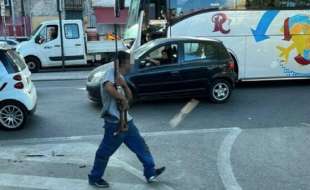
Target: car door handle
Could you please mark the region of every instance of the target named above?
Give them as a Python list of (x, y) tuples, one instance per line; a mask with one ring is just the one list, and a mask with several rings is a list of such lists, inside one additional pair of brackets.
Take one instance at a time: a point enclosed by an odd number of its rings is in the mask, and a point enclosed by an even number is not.
[(81, 46), (81, 44), (75, 44), (75, 46)]
[(60, 47), (60, 45), (56, 45), (53, 47)]
[(53, 47), (51, 46), (45, 46), (44, 49), (51, 49)]

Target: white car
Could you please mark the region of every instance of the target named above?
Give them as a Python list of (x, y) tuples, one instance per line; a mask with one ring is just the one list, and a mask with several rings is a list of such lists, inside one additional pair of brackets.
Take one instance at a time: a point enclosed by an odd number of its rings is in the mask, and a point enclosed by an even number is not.
[(8, 39), (0, 38), (0, 42), (3, 43), (5, 43), (10, 46), (14, 48), (16, 48), (16, 47), (19, 43), (19, 42), (13, 39)]
[(14, 130), (22, 128), (25, 124), (29, 115), (35, 112), (37, 101), (37, 94), (36, 89), (30, 78), (31, 74), (23, 58), (19, 55), (15, 51), (5, 44), (0, 44), (0, 127), (10, 130)]

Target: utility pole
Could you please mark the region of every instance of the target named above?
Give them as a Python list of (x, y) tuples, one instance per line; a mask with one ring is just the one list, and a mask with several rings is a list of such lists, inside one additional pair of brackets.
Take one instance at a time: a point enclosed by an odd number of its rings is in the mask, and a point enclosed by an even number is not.
[(13, 33), (16, 40), (16, 23), (15, 10), (14, 1), (12, 0), (10, 0), (11, 9), (12, 17), (13, 31)]
[(64, 72), (65, 70), (65, 59), (64, 54), (65, 54), (64, 50), (63, 35), (62, 19), (63, 3), (63, 1), (61, 0), (57, 0), (58, 18), (59, 16), (59, 29), (60, 33), (61, 47), (61, 52), (62, 68)]
[[(117, 28), (117, 24), (116, 20), (114, 24), (115, 42), (115, 51), (114, 70), (115, 88), (120, 94), (124, 94), (124, 90), (123, 92), (121, 85), (119, 83), (120, 73), (119, 68), (118, 49), (118, 38), (117, 34), (118, 32)], [(114, 136), (117, 135), (122, 132), (128, 131), (128, 121), (127, 114), (128, 110), (127, 109), (125, 110), (123, 109), (121, 104), (119, 102), (118, 104), (118, 108), (120, 116), (120, 125), (118, 128), (117, 132), (114, 133)], [(115, 0), (115, 5), (114, 10), (115, 14), (115, 18), (119, 18), (120, 16), (120, 10), (123, 9), (124, 9), (124, 0)]]
[(22, 13), (21, 11), (23, 22), (23, 28), (24, 36), (27, 36), (27, 30), (26, 26), (25, 11), (24, 0), (21, 0), (21, 7)]
[(6, 18), (5, 20), (6, 13), (5, 8), (5, 4), (4, 0), (1, 0), (0, 4), (1, 10), (1, 14), (3, 26), (3, 31), (4, 39), (7, 40), (7, 35), (6, 31), (7, 33), (6, 24)]

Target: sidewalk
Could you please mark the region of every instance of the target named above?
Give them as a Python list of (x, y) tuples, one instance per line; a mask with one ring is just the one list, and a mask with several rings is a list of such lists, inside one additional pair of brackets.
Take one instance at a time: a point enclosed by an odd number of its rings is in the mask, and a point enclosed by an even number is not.
[[(176, 131), (163, 131), (142, 133), (153, 153), (157, 166), (167, 166), (167, 170), (163, 175), (158, 178), (158, 182), (151, 184), (147, 184), (143, 175), (143, 167), (135, 155), (123, 144), (120, 148), (111, 158), (106, 171), (105, 178), (111, 185), (111, 190), (179, 190), (196, 189), (204, 189), (207, 187), (212, 187), (209, 189), (224, 189), (216, 168), (217, 151), (220, 144), (226, 135), (236, 130), (232, 128), (230, 129), (207, 129)], [(26, 190), (30, 189), (43, 190), (93, 190), (94, 188), (88, 185), (87, 175), (91, 169), (97, 148), (102, 138), (102, 135), (92, 135), (88, 136), (82, 136), (64, 137), (12, 140), (1, 140), (0, 145), (1, 149), (0, 154), (0, 190)], [(190, 139), (195, 139), (195, 141), (189, 144)]]
[(86, 80), (88, 76), (88, 74), (92, 71), (68, 71), (64, 72), (51, 72), (37, 73), (33, 73), (31, 77), (32, 81), (46, 81), (63, 80)]

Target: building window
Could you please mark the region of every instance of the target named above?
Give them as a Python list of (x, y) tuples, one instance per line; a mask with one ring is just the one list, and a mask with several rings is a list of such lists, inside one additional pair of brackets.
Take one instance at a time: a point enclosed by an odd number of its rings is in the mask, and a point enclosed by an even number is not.
[(79, 28), (77, 24), (65, 24), (64, 27), (65, 35), (66, 39), (78, 39), (79, 37)]
[(4, 0), (5, 7), (6, 5), (7, 7), (10, 6), (10, 0)]
[(310, 0), (247, 0), (246, 3), (246, 7), (249, 9), (294, 9), (305, 8), (309, 8), (310, 6)]
[(65, 9), (68, 10), (82, 10), (83, 8), (83, 0), (65, 0)]

